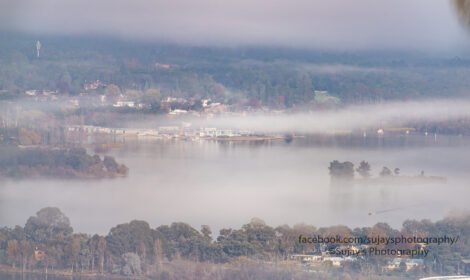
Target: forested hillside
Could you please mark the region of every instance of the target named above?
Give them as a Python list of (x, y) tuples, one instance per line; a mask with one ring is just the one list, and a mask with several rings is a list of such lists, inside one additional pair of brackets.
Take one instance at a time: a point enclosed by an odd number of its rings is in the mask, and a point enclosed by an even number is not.
[[(61, 94), (76, 95), (83, 91), (83, 85), (87, 82), (99, 80), (107, 84), (116, 84), (123, 90), (136, 90), (143, 91), (153, 88), (161, 89), (162, 94), (196, 98), (206, 97), (232, 104), (247, 97), (252, 102), (274, 107), (288, 107), (297, 106), (313, 99), (315, 90), (327, 91), (344, 103), (371, 103), (387, 100), (405, 100), (427, 97), (465, 96), (470, 85), (469, 75), (470, 60), (466, 58), (439, 56), (430, 57), (420, 53), (354, 52), (350, 53), (314, 50), (240, 48), (236, 49), (222, 48), (208, 48), (158, 44), (125, 42), (114, 39), (87, 37), (77, 38), (22, 35), (2, 33), (0, 38), (3, 43), (0, 52), (0, 98), (16, 98), (29, 89), (58, 90)], [(41, 57), (36, 57), (36, 40), (41, 40)]]

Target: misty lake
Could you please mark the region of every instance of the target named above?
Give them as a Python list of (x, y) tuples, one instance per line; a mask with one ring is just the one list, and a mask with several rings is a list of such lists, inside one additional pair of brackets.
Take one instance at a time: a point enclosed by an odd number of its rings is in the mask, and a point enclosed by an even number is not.
[[(386, 222), (398, 228), (405, 219), (441, 219), (453, 210), (468, 209), (470, 173), (469, 155), (470, 139), (460, 136), (447, 136), (399, 135), (388, 138), (379, 138), (375, 136), (361, 137), (321, 138), (315, 137), (299, 138), (290, 143), (282, 141), (248, 142), (178, 141), (153, 141), (128, 143), (122, 148), (111, 153), (117, 160), (131, 168), (127, 178), (91, 181), (71, 180), (36, 180), (0, 181), (0, 226), (22, 225), (42, 207), (57, 206), (69, 217), (76, 232), (97, 233), (106, 234), (111, 227), (134, 219), (147, 220), (153, 227), (179, 221), (188, 223), (197, 229), (203, 224), (210, 225), (216, 233), (220, 228), (236, 228), (256, 217), (262, 218), (270, 225), (305, 223), (320, 226), (343, 224), (350, 226), (369, 226), (379, 222)], [(371, 163), (373, 176), (377, 176), (384, 165), (390, 168), (400, 167), (402, 175), (418, 175), (423, 169), (426, 175), (446, 176), (447, 183), (404, 185), (357, 185), (339, 188), (330, 186), (328, 166), (332, 160), (351, 161), (357, 165), (362, 159)]]

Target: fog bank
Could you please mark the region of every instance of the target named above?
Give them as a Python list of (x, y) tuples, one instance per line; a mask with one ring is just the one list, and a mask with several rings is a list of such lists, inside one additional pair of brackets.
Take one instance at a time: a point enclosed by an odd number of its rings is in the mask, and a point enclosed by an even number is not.
[(458, 23), (454, 11), (448, 1), (431, 1), (420, 0), (376, 1), (372, 0), (352, 1), (316, 1), (298, 0), (294, 1), (280, 0), (276, 1), (262, 0), (253, 1), (243, 0), (230, 2), (213, 0), (203, 0), (199, 1), (183, 0), (168, 1), (164, 0), (103, 0), (99, 1), (85, 0), (60, 1), (56, 0), (6, 0), (0, 2), (0, 29), (55, 34), (93, 34), (117, 36), (122, 38), (166, 41), (189, 44), (234, 46), (241, 45), (267, 45), (338, 49), (401, 49), (446, 50), (466, 45), (467, 38)]

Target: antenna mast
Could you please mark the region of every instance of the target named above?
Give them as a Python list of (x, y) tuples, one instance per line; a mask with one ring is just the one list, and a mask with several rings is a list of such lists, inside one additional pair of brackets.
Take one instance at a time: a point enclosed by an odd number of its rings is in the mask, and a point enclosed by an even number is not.
[(37, 41), (36, 46), (37, 54), (37, 58), (41, 57), (40, 56), (40, 53), (41, 45), (40, 41)]

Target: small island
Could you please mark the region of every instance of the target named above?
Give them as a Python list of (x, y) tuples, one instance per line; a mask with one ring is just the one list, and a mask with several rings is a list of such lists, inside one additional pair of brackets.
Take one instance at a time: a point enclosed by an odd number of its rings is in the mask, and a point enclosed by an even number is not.
[(128, 174), (128, 169), (125, 165), (117, 163), (113, 157), (109, 156), (100, 157), (99, 155), (91, 155), (87, 153), (86, 149), (81, 147), (65, 148), (8, 146), (9, 147), (0, 147), (0, 177), (9, 178), (50, 178), (73, 179), (94, 179), (123, 177)]
[[(354, 163), (349, 161), (341, 162), (337, 160), (333, 160), (328, 167), (331, 178), (331, 182), (335, 185), (338, 184), (342, 184), (350, 182), (361, 184), (401, 184), (446, 183), (448, 178), (441, 176), (429, 176), (425, 175), (424, 171), (421, 171), (419, 175), (402, 175), (400, 167), (392, 169), (383, 165), (378, 177), (373, 177), (371, 173), (371, 165), (366, 161), (362, 160), (357, 168), (354, 167)], [(360, 178), (355, 178), (355, 173), (359, 174)]]

